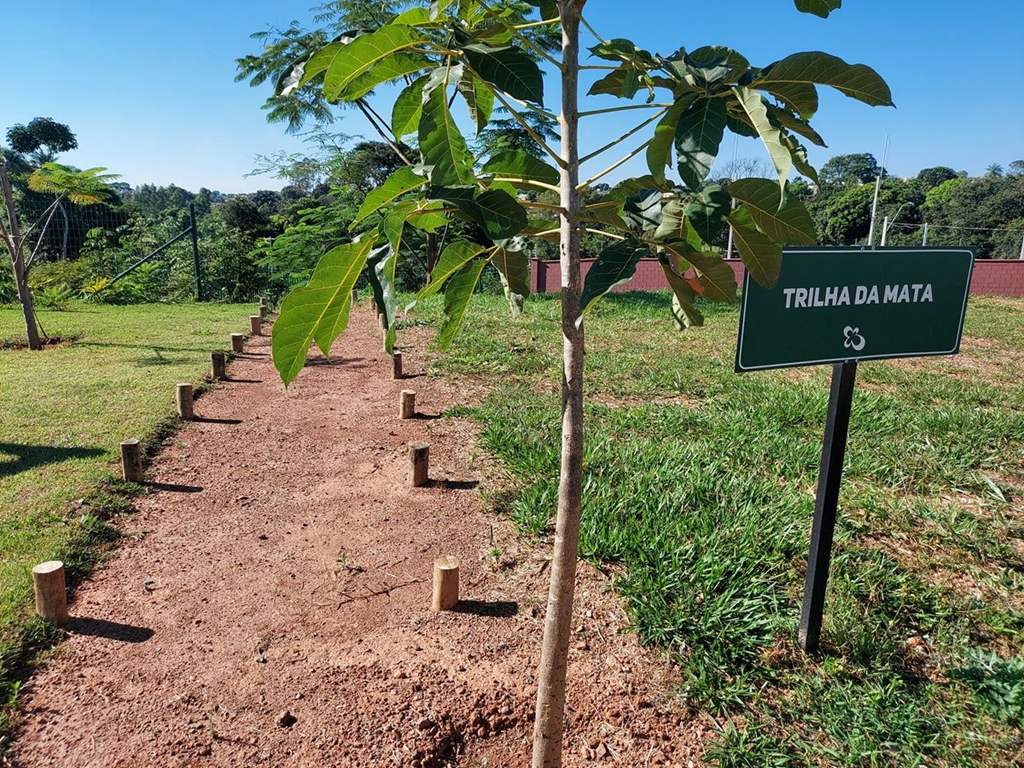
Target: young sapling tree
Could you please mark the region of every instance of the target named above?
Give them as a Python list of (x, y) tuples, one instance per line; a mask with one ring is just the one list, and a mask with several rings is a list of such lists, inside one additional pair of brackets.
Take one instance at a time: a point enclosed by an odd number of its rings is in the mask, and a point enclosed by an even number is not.
[[(816, 179), (800, 139), (825, 144), (807, 120), (817, 111), (817, 85), (827, 85), (870, 105), (892, 105), (889, 89), (873, 69), (819, 52), (797, 53), (760, 68), (731, 48), (706, 46), (659, 56), (626, 39), (603, 37), (583, 16), (584, 0), (529, 0), (540, 18), (524, 21), (521, 3), (492, 0), (437, 0), (428, 8), (412, 7), (375, 30), (345, 35), (297, 64), (297, 83), (321, 76), (327, 101), (357, 100), (377, 85), (403, 75), (411, 78), (390, 110), (393, 134), (418, 149), (418, 163), (398, 170), (366, 198), (353, 224), (378, 216), (377, 227), (323, 255), (307, 285), (294, 289), (283, 301), (272, 339), (273, 359), (286, 385), (298, 375), (313, 342), (326, 354), (347, 324), (354, 281), (365, 272), (386, 322), (385, 348), (393, 351), (398, 305), (394, 287), (395, 265), (407, 227), (435, 232), (453, 218), (472, 223), (469, 237), (446, 244), (430, 281), (416, 300), (443, 291), (445, 317), (437, 340), (443, 349), (457, 335), (484, 267), (491, 263), (499, 273), (514, 317), (529, 293), (529, 262), (523, 244), (529, 236), (556, 241), (560, 250), (563, 353), (561, 471), (551, 577), (538, 682), (533, 759), (535, 768), (561, 765), (566, 666), (576, 568), (583, 468), (584, 316), (610, 289), (631, 279), (640, 257), (657, 257), (673, 294), (672, 316), (679, 329), (703, 323), (695, 298), (733, 302), (737, 289), (734, 274), (712, 243), (729, 226), (745, 265), (756, 282), (770, 288), (778, 276), (784, 244), (813, 244), (815, 237), (811, 219), (797, 196), (787, 194), (791, 170)], [(707, 181), (726, 131), (762, 140), (777, 174), (777, 181), (747, 177), (722, 186)], [(537, 143), (538, 153), (507, 149), (476, 158), (451, 109), (461, 100), (475, 131), (485, 130), (499, 104)], [(581, 121), (634, 110), (647, 116), (616, 141), (581, 157), (578, 134)], [(551, 147), (532, 129), (529, 114), (555, 117), (544, 109), (543, 63), (560, 78), (559, 149)], [(648, 174), (616, 183), (604, 199), (583, 205), (579, 194), (639, 154), (646, 158)], [(581, 278), (579, 240), (582, 231), (597, 231), (607, 242), (583, 282)], [(562, 46), (557, 57), (532, 42), (528, 32), (542, 27), (561, 30)], [(615, 97), (629, 103), (580, 110), (581, 81), (595, 71), (601, 75), (589, 85), (588, 98)], [(798, 10), (824, 16), (840, 6), (840, 0), (795, 0)], [(581, 166), (625, 145), (619, 157), (581, 182)], [(595, 38), (589, 51), (601, 64), (580, 64), (581, 29)], [(558, 204), (537, 202), (528, 193), (546, 190), (559, 193)], [(649, 125), (654, 127), (647, 139), (632, 138)], [(665, 172), (674, 166), (678, 182)]]

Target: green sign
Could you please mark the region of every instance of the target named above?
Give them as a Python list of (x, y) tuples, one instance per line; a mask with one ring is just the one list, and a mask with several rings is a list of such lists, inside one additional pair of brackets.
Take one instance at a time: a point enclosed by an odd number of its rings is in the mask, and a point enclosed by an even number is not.
[(969, 249), (919, 248), (817, 248), (785, 250), (777, 286), (766, 290), (751, 280), (748, 272), (744, 282), (736, 362), (736, 372), (857, 360), (955, 354), (959, 349), (973, 264), (973, 252)]

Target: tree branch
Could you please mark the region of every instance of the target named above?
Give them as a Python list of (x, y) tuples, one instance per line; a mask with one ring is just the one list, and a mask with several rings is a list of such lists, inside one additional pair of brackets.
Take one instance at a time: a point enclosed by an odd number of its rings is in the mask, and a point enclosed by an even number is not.
[(641, 152), (653, 141), (653, 137), (642, 144), (634, 150), (603, 171), (578, 185), (576, 189), (581, 190), (588, 187), (594, 182), (616, 169)]
[(661, 109), (659, 113), (642, 122), (626, 133), (595, 151), (581, 158), (580, 163), (584, 163), (596, 157), (641, 130), (652, 122), (660, 118), (668, 109)]

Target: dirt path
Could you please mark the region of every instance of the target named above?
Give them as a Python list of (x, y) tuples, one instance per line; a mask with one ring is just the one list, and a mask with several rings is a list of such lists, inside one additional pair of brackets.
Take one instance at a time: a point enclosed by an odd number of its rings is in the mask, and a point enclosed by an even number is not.
[[(476, 484), (488, 482), (486, 463), (474, 448), (472, 426), (440, 415), (459, 395), (459, 384), (421, 376), (426, 335), (406, 334), (406, 380), (394, 382), (370, 314), (362, 307), (337, 345), (331, 363), (315, 358), (286, 393), (271, 364), (268, 337), (257, 337), (229, 367), (230, 378), (195, 403), (199, 421), (186, 425), (147, 471), (154, 492), (139, 500), (129, 539), (109, 564), (78, 590), (67, 640), (32, 680), (11, 763), (22, 768), (145, 766), (527, 766), (546, 583), (545, 550), (518, 542), (505, 522), (482, 513)], [(699, 764), (709, 722), (688, 720), (670, 697), (668, 668), (638, 648), (605, 578), (584, 565), (578, 585), (578, 622), (571, 652), (566, 766), (602, 763), (634, 766)], [(430, 612), (431, 564), (442, 553), (462, 560), (462, 603), (458, 612)], [(431, 485), (408, 488), (406, 446), (412, 439), (430, 442)], [(398, 392), (405, 387), (417, 390), (417, 420), (397, 419)]]

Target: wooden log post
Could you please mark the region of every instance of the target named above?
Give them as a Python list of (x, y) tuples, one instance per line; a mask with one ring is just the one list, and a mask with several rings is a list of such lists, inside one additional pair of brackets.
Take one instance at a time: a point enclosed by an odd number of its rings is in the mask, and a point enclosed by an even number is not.
[(452, 610), (459, 602), (459, 560), (451, 555), (445, 555), (434, 561), (433, 576), (432, 611), (438, 611)]
[(379, 311), (378, 316), (378, 324), (381, 331), (387, 331), (386, 317), (385, 313)]
[(253, 315), (249, 317), (250, 323), (250, 332), (252, 336), (256, 336), (260, 335), (261, 331), (261, 319), (260, 315)]
[(402, 353), (397, 351), (392, 354), (392, 379), (398, 380), (403, 378), (402, 363)]
[(240, 333), (231, 333), (231, 348), (233, 353), (243, 353), (244, 334)]
[(400, 394), (400, 404), (399, 413), (400, 419), (410, 419), (414, 417), (415, 413), (415, 391), (411, 390), (402, 390)]
[(262, 297), (259, 297), (259, 306), (262, 307), (267, 307), (268, 305), (268, 297), (264, 296), (260, 296)]
[(266, 318), (269, 310), (266, 304), (261, 304), (259, 308), (259, 315), (262, 320)]
[(375, 298), (372, 294), (370, 300), (370, 307), (371, 311), (375, 314), (377, 313), (377, 307)]
[(178, 383), (176, 389), (176, 403), (179, 416), (184, 420), (194, 420), (193, 394), (193, 389), (191, 383)]
[(429, 471), (429, 443), (417, 441), (409, 443), (409, 482), (411, 487), (421, 487), (427, 483)]
[(224, 379), (226, 376), (226, 358), (224, 353), (219, 351), (215, 351), (211, 353), (212, 375), (214, 379)]
[(121, 452), (123, 477), (125, 481), (130, 482), (139, 483), (143, 483), (143, 475), (141, 455), (141, 447), (139, 439), (131, 439), (120, 442)]
[(357, 303), (358, 297), (358, 292), (356, 288), (352, 288), (351, 293), (351, 303), (353, 306)]
[(45, 620), (54, 624), (61, 625), (67, 622), (69, 617), (67, 603), (64, 564), (60, 561), (49, 561), (35, 566), (32, 571), (36, 610), (39, 616)]

